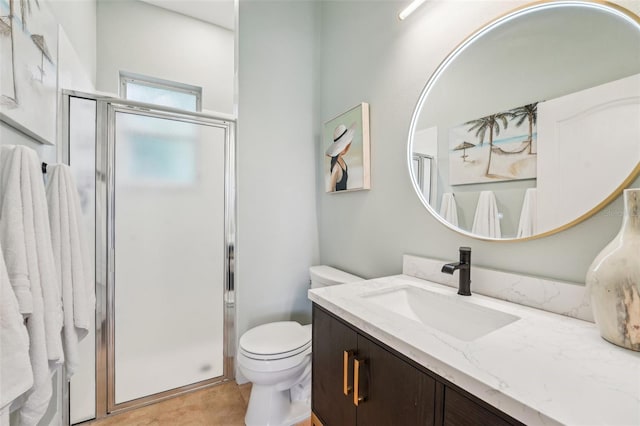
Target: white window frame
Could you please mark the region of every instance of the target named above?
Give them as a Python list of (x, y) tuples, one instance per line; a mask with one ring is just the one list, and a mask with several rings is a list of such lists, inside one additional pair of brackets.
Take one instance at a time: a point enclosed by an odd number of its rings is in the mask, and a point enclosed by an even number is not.
[(120, 97), (127, 100), (127, 83), (133, 83), (139, 85), (162, 89), (177, 92), (195, 95), (196, 99), (196, 112), (202, 112), (202, 87), (171, 81), (143, 75), (121, 71), (119, 75), (120, 81)]

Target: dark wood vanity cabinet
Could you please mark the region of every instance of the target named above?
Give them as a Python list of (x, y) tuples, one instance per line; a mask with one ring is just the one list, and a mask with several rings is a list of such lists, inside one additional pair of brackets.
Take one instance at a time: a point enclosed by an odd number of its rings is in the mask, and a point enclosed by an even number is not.
[(336, 425), (434, 425), (435, 380), (421, 372), (320, 308), (314, 306), (313, 319), (313, 343), (312, 380), (313, 410), (325, 426)]
[[(492, 412), (487, 408), (480, 404), (456, 391), (449, 386), (445, 386), (444, 410), (443, 423), (446, 426), (474, 426), (478, 425), (487, 426), (506, 426), (516, 424), (522, 424), (514, 420), (509, 421), (499, 415)], [(501, 412), (502, 416), (507, 415)]]
[(357, 332), (314, 305), (313, 312), (312, 343), (312, 412), (321, 414), (324, 425), (356, 425), (356, 407), (353, 403), (353, 397), (348, 397), (343, 394), (344, 375), (343, 366), (344, 351), (357, 348)]
[(519, 425), (520, 423), (461, 390), (456, 388), (434, 374), (339, 319), (314, 303), (313, 313), (312, 396), (313, 426), (379, 426), (445, 425), (449, 426), (484, 425), (498, 426), (505, 425)]
[[(419, 371), (398, 357), (362, 335), (358, 335), (358, 345), (355, 357), (365, 363), (360, 369), (358, 380), (360, 387), (357, 394), (364, 400), (357, 406), (357, 425), (434, 425), (435, 407), (435, 391), (436, 383), (433, 378)], [(356, 378), (354, 373), (354, 388)]]

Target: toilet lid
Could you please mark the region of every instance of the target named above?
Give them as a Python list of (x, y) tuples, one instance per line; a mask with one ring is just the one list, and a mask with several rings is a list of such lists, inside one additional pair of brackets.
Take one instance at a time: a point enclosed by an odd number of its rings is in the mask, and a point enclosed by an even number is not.
[(309, 345), (311, 338), (311, 327), (304, 327), (299, 323), (292, 321), (284, 321), (265, 324), (254, 328), (244, 333), (240, 339), (240, 348), (246, 352), (261, 355), (272, 355), (288, 353)]

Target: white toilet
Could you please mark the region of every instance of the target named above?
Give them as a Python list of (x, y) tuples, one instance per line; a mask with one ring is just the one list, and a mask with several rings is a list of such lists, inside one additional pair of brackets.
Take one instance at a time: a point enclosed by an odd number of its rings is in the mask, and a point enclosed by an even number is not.
[[(310, 402), (308, 397), (299, 401), (292, 397), (292, 387), (302, 391), (301, 395), (309, 394), (311, 375), (311, 325), (302, 325), (292, 320), (261, 325), (247, 331), (240, 337), (238, 355), (238, 366), (242, 374), (253, 383), (245, 420), (246, 426), (289, 426), (304, 420), (310, 416)], [(328, 266), (312, 266), (310, 270), (311, 288), (315, 288), (363, 280), (363, 279)]]

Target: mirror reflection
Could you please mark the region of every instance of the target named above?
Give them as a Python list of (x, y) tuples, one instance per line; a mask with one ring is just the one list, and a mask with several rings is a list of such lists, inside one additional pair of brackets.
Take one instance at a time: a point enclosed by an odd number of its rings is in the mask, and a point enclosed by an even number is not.
[(494, 22), (468, 39), (447, 58), (427, 83), (413, 117), (409, 146), (412, 179), (419, 196), (429, 211), (455, 229), (480, 238), (524, 238), (556, 232), (593, 214), (637, 174), (640, 154), (640, 19), (630, 12), (601, 4), (582, 2), (555, 2), (526, 7)]

